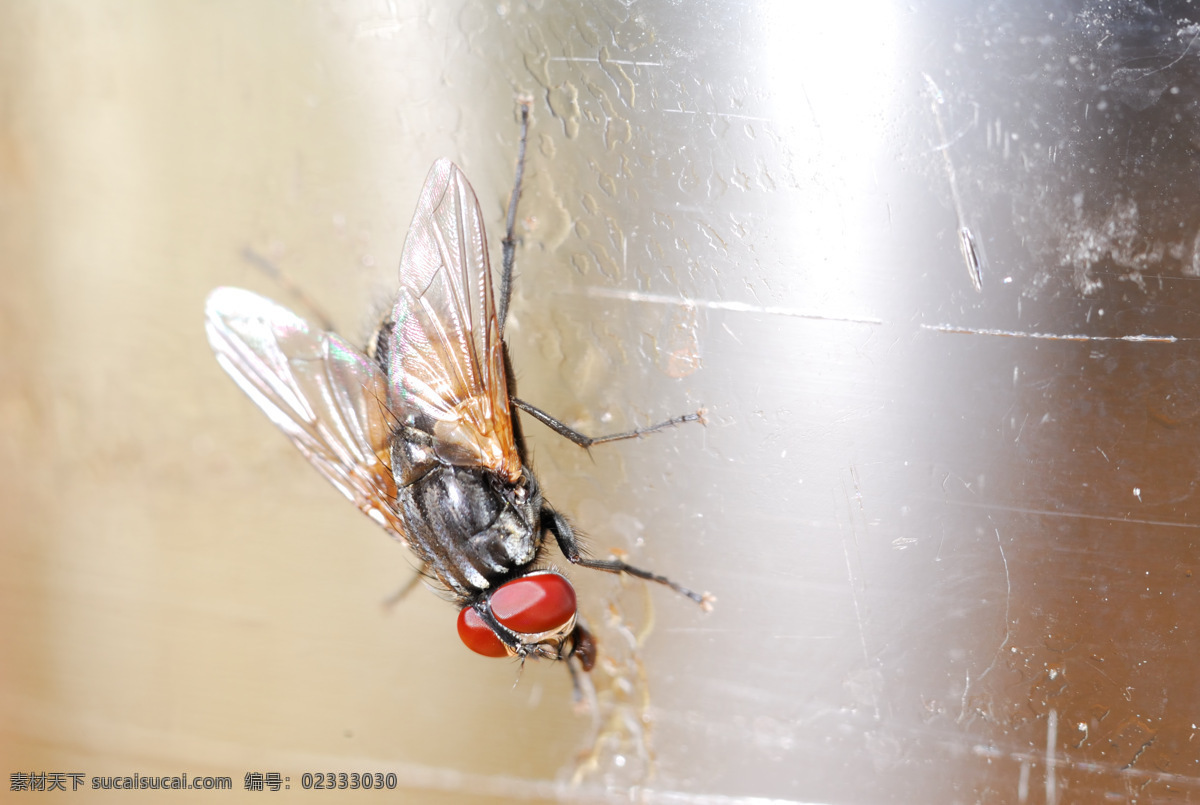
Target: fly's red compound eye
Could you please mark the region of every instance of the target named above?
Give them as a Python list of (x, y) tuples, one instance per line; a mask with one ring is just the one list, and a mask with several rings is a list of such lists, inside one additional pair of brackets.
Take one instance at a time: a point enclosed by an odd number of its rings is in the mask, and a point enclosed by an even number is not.
[(479, 654), (490, 657), (505, 657), (508, 653), (504, 644), (491, 629), (484, 622), (472, 607), (468, 606), (461, 610), (457, 622), (458, 633), (463, 643), (469, 648)]
[[(519, 636), (530, 635), (530, 645), (572, 623), (576, 613), (576, 598), (573, 587), (565, 577), (550, 572), (527, 575), (508, 582), (496, 589), (489, 598), (490, 609), (499, 623)], [(461, 609), (458, 619), (458, 632), (463, 643), (476, 653), (491, 657), (503, 657), (509, 655), (506, 646), (482, 619), (472, 606)]]
[(556, 573), (541, 573), (521, 577), (508, 582), (496, 590), (490, 597), (490, 605), (493, 613), (501, 624), (515, 632), (529, 634), (537, 634), (556, 630), (568, 623), (576, 612), (576, 597), (572, 586), (566, 578)]

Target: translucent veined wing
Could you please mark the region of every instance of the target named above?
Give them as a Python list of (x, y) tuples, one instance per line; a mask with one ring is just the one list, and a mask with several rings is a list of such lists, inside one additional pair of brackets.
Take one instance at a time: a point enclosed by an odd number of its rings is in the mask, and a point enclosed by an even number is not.
[(430, 420), (438, 457), (453, 464), (486, 467), (512, 483), (521, 478), (521, 464), (513, 435), (502, 343), (494, 301), (484, 226), (476, 195), (459, 169), (446, 159), (437, 161), (427, 177), (402, 253), (399, 292), (393, 315), (394, 326), (389, 352), (390, 399), (395, 409), (413, 413), (412, 425), (418, 412)]
[(393, 505), (397, 493), (390, 467), (389, 437), (397, 418), (387, 409), (387, 383), (379, 366), (334, 333), (313, 330), (308, 323), (280, 305), (246, 290), (222, 286), (211, 293), (206, 302), (206, 332), (219, 364), (327, 479), (364, 512), (407, 545), (406, 527)]

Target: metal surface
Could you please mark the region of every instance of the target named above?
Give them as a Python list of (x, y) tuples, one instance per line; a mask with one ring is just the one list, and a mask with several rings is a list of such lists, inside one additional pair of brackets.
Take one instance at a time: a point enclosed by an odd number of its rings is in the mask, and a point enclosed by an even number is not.
[[(1197, 155), (1200, 31), (1188, 6), (881, 4), (847, 14), (794, 3), (618, 3), (74, 4), (8, 3), (0, 13), (2, 314), (7, 356), (0, 364), (2, 744), (6, 770), (218, 774), (284, 771), (397, 771), (408, 801), (629, 800), (684, 802), (1190, 802), (1200, 798), (1196, 477), (1200, 453)], [(409, 573), (401, 551), (321, 480), (220, 373), (203, 339), (203, 296), (216, 284), (245, 285), (293, 305), (255, 262), (279, 267), (356, 340), (385, 306), (422, 176), (436, 157), (456, 159), (479, 192), (495, 262), (516, 147), (515, 94), (535, 98), (509, 338), (523, 398), (594, 434), (644, 424), (704, 405), (709, 423), (585, 453), (532, 422), (526, 425), (545, 492), (604, 551), (611, 548), (719, 598), (711, 615), (663, 591), (574, 571), (582, 609), (601, 641), (592, 716), (573, 714), (562, 668), (484, 661), (457, 645), (453, 609), (420, 590), (390, 610), (381, 605)]]

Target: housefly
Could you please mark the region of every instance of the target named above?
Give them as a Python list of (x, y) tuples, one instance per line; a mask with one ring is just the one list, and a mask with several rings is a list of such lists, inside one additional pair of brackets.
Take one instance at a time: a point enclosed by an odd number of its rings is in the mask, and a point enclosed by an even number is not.
[(595, 661), (595, 641), (577, 616), (575, 591), (566, 577), (547, 566), (548, 534), (571, 564), (659, 582), (707, 608), (711, 598), (616, 558), (587, 557), (570, 522), (545, 500), (530, 465), (517, 411), (526, 413), (582, 447), (634, 437), (700, 418), (700, 413), (683, 415), (646, 428), (593, 439), (577, 432), (517, 396), (503, 330), (511, 290), (515, 209), (520, 190), (529, 111), (523, 104), (521, 146), (505, 241), (498, 315), (482, 216), (474, 191), (458, 167), (443, 158), (428, 173), (403, 250), (396, 302), (365, 350), (359, 350), (334, 332), (321, 330), (276, 303), (243, 289), (224, 287), (212, 291), (206, 303), (206, 332), (219, 364), (286, 435), (323, 476), (418, 558), (422, 574), (459, 606), (458, 631), (465, 645), (482, 655), (574, 659), (587, 671)]

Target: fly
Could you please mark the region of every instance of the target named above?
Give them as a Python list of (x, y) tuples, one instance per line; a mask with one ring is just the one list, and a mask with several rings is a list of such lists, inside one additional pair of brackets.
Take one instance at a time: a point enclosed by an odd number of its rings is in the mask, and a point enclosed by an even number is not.
[(510, 296), (515, 246), (513, 235), (528, 129), (528, 104), (522, 104), (522, 132), (516, 179), (508, 214), (497, 315), (482, 215), (474, 192), (458, 167), (443, 158), (428, 173), (403, 250), (396, 303), (365, 350), (358, 350), (334, 332), (316, 328), (285, 308), (250, 291), (226, 287), (214, 289), (206, 302), (206, 331), (219, 364), (285, 434), (323, 476), (418, 558), (422, 574), (459, 605), (458, 632), (465, 645), (484, 656), (576, 660), (586, 672), (595, 664), (595, 641), (577, 615), (575, 590), (567, 578), (545, 566), (549, 534), (571, 564), (656, 581), (708, 608), (712, 598), (618, 559), (596, 559), (585, 555), (569, 521), (545, 500), (531, 468), (516, 408), (582, 447), (626, 439), (700, 419), (700, 413), (685, 414), (643, 429), (594, 438), (578, 432), (517, 397), (503, 329)]

